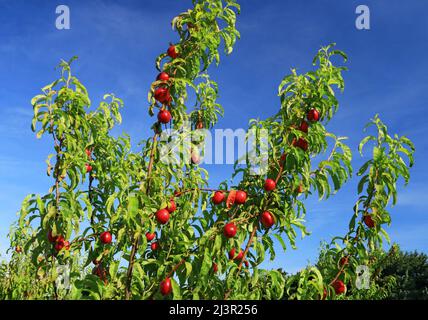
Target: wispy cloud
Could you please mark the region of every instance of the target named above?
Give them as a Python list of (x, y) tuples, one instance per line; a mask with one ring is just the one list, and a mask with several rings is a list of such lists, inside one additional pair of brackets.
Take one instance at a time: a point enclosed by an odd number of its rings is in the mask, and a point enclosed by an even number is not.
[[(428, 209), (427, 198), (426, 199), (428, 192), (428, 188), (424, 186), (420, 187), (416, 187), (412, 186), (411, 191), (410, 189), (406, 189), (402, 190), (400, 194), (398, 196), (397, 203), (396, 207), (415, 207), (424, 208)], [(422, 212), (425, 214), (428, 212)]]
[(2, 105), (0, 108), (0, 134), (3, 138), (7, 138), (16, 137), (22, 135), (23, 131), (28, 131), (30, 126), (31, 121), (33, 114), (31, 107), (26, 108), (24, 107), (11, 107)]

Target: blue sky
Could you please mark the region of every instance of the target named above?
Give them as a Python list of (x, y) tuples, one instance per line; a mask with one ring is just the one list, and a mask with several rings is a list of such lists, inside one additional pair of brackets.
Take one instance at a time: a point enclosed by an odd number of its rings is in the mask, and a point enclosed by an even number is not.
[[(403, 249), (428, 252), (428, 222), (426, 212), (425, 196), (428, 192), (426, 184), (428, 176), (425, 161), (427, 157), (427, 122), (428, 80), (426, 52), (428, 48), (428, 3), (421, 1), (365, 1), (371, 10), (371, 31), (360, 31), (355, 28), (355, 9), (361, 2), (334, 0), (325, 1), (241, 0), (242, 13), (238, 19), (238, 27), (242, 36), (231, 56), (223, 57), (220, 67), (211, 69), (212, 76), (220, 85), (220, 101), (226, 110), (224, 118), (219, 121), (218, 128), (246, 128), (249, 118), (265, 118), (276, 112), (279, 106), (276, 87), (292, 66), (302, 73), (310, 69), (312, 58), (320, 46), (333, 42), (349, 55), (348, 71), (345, 75), (346, 86), (344, 94), (340, 95), (340, 111), (327, 128), (335, 134), (350, 137), (349, 142), (355, 154), (354, 166), (358, 167), (364, 161), (357, 154), (356, 146), (364, 134), (361, 129), (374, 114), (379, 113), (391, 132), (407, 136), (415, 142), (417, 151), (410, 185), (405, 189), (401, 186), (397, 205), (391, 209), (393, 223), (389, 230), (392, 240), (400, 244)], [(75, 55), (80, 56), (73, 71), (87, 87), (94, 104), (98, 104), (103, 94), (113, 92), (124, 100), (123, 123), (116, 133), (125, 132), (131, 134), (134, 143), (148, 136), (152, 120), (147, 113), (147, 91), (155, 75), (154, 60), (176, 36), (170, 27), (171, 18), (191, 5), (191, 0), (140, 1), (136, 0), (114, 1), (100, 0), (55, 2), (49, 1), (0, 0), (0, 253), (4, 253), (8, 243), (6, 235), (24, 196), (30, 193), (46, 193), (51, 182), (45, 174), (45, 158), (52, 151), (49, 139), (37, 140), (30, 129), (32, 110), (29, 100), (58, 75), (54, 68), (61, 58), (68, 59)], [(265, 263), (265, 267), (282, 267), (289, 271), (296, 271), (317, 257), (319, 242), (345, 232), (356, 196), (356, 178), (328, 201), (318, 202), (315, 196), (307, 202), (308, 213), (307, 218), (312, 235), (297, 243), (300, 250), (278, 255), (274, 263)], [(58, 31), (55, 27), (55, 7), (60, 4), (67, 4), (71, 10), (71, 30)], [(230, 175), (233, 166), (210, 165), (211, 185), (215, 186)]]

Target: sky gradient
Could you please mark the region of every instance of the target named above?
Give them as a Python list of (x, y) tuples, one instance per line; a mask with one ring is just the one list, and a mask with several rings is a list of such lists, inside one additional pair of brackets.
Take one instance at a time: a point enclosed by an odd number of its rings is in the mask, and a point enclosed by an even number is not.
[[(275, 113), (280, 106), (276, 87), (293, 66), (300, 72), (310, 71), (312, 59), (319, 47), (333, 42), (349, 56), (345, 92), (339, 95), (340, 110), (326, 128), (337, 135), (351, 137), (348, 141), (354, 154), (353, 164), (356, 170), (367, 158), (358, 156), (357, 145), (364, 135), (363, 126), (378, 112), (391, 132), (409, 137), (416, 145), (415, 165), (411, 172), (411, 184), (405, 188), (400, 183), (398, 203), (391, 211), (393, 224), (388, 230), (392, 240), (406, 250), (428, 251), (428, 225), (426, 200), (428, 171), (425, 166), (428, 150), (427, 142), (428, 60), (425, 55), (428, 48), (428, 2), (415, 0), (365, 1), (371, 11), (371, 31), (359, 31), (355, 26), (357, 1), (330, 0), (326, 1), (304, 0), (241, 0), (242, 13), (238, 18), (237, 27), (242, 37), (231, 56), (222, 56), (220, 67), (210, 69), (211, 77), (219, 83), (221, 103), (225, 109), (225, 115), (216, 128), (246, 128), (250, 118), (265, 118)], [(99, 0), (57, 2), (53, 1), (0, 0), (0, 253), (3, 257), (8, 244), (6, 235), (26, 194), (33, 193), (45, 194), (52, 183), (46, 175), (46, 157), (53, 150), (49, 138), (38, 140), (30, 129), (32, 115), (31, 98), (58, 76), (55, 66), (62, 60), (76, 55), (80, 58), (74, 65), (74, 73), (88, 89), (93, 105), (97, 105), (105, 93), (114, 93), (124, 100), (123, 123), (116, 131), (130, 133), (134, 145), (151, 133), (150, 126), (153, 121), (147, 114), (147, 91), (157, 73), (154, 67), (154, 58), (166, 49), (169, 42), (178, 40), (169, 24), (173, 17), (191, 6), (191, 0), (143, 0), (105, 1)], [(275, 262), (263, 264), (269, 268), (282, 267), (291, 273), (314, 261), (321, 241), (346, 232), (353, 205), (357, 198), (355, 189), (359, 178), (355, 177), (328, 201), (318, 202), (315, 196), (307, 201), (307, 224), (312, 235), (298, 242), (298, 250), (278, 254)], [(60, 4), (69, 5), (71, 12), (71, 30), (56, 30), (55, 25), (55, 7)], [(228, 178), (233, 168), (229, 165), (208, 165), (212, 187)]]

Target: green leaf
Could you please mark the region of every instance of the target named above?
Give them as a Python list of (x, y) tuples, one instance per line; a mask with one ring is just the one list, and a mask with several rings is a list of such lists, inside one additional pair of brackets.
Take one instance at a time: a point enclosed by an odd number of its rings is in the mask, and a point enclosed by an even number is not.
[(363, 156), (362, 150), (364, 146), (367, 142), (372, 140), (376, 140), (377, 139), (373, 136), (368, 136), (363, 139), (362, 140), (359, 145), (358, 150), (361, 156)]
[(364, 186), (368, 181), (369, 179), (369, 175), (365, 175), (359, 182), (358, 187), (358, 194), (361, 194), (363, 190)]
[(191, 263), (186, 261), (185, 264), (186, 274), (186, 278), (187, 278), (191, 275), (192, 269), (192, 265)]
[(174, 300), (180, 300), (182, 299), (181, 292), (179, 284), (174, 280), (176, 279), (171, 278), (172, 289), (173, 297)]
[(280, 234), (275, 234), (277, 233), (273, 234), (276, 239), (278, 240), (282, 247), (285, 253), (286, 249), (286, 245)]
[(200, 276), (202, 277), (208, 274), (211, 268), (212, 262), (212, 260), (209, 249), (207, 248), (205, 248), (204, 252), (203, 259), (200, 272)]
[(139, 202), (138, 198), (134, 195), (130, 195), (128, 201), (128, 213), (129, 217), (134, 218), (135, 218), (138, 212)]

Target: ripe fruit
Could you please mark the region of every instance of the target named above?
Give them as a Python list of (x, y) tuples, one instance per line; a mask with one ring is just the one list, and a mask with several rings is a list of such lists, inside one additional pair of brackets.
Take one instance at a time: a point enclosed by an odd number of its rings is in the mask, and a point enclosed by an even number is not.
[(92, 171), (93, 167), (91, 165), (87, 164), (85, 165), (86, 169), (87, 174), (88, 173)]
[(281, 163), (284, 163), (286, 160), (286, 154), (282, 154), (280, 159)]
[(172, 117), (171, 116), (170, 112), (167, 110), (161, 110), (158, 114), (158, 121), (161, 123), (166, 124), (170, 122)]
[(229, 209), (235, 204), (237, 191), (235, 190), (231, 190), (228, 195), (226, 201), (226, 205), (227, 209)]
[(204, 127), (204, 126), (203, 122), (198, 122), (196, 126), (197, 129), (203, 129)]
[(157, 88), (154, 93), (154, 98), (161, 103), (164, 104), (168, 103), (170, 101), (171, 97), (168, 89), (163, 87), (159, 87), (161, 88)]
[(55, 243), (55, 248), (58, 252), (59, 251), (66, 245), (64, 237), (61, 235), (54, 236), (52, 235), (52, 231), (49, 231), (48, 234), (48, 239), (51, 243)]
[(334, 289), (336, 294), (338, 295), (344, 293), (346, 290), (346, 285), (340, 280), (336, 280), (332, 285)]
[(161, 282), (160, 285), (160, 290), (162, 295), (164, 296), (169, 295), (172, 291), (172, 286), (170, 278), (167, 278)]
[(213, 272), (216, 273), (218, 272), (218, 267), (217, 263), (213, 262)]
[(69, 241), (65, 241), (64, 244), (64, 246), (66, 250), (70, 250), (70, 246), (71, 246)]
[(155, 238), (156, 234), (155, 233), (151, 233), (147, 232), (146, 235), (146, 237), (147, 241), (151, 241)]
[(264, 187), (265, 190), (269, 192), (269, 191), (273, 191), (276, 187), (276, 183), (275, 181), (271, 179), (267, 179), (265, 182)]
[(244, 191), (238, 190), (240, 191), (236, 191), (235, 202), (235, 203), (239, 205), (240, 204), (244, 204), (246, 201), (247, 197), (247, 193)]
[(224, 201), (225, 197), (224, 193), (221, 191), (216, 191), (214, 194), (213, 198), (212, 196), (212, 202), (216, 205), (220, 204)]
[(345, 256), (341, 258), (339, 262), (339, 264), (341, 267), (348, 264), (348, 258), (349, 257)]
[(178, 54), (175, 46), (174, 45), (170, 45), (167, 51), (168, 56), (169, 56), (174, 59), (178, 57)]
[(192, 164), (199, 164), (200, 162), (200, 154), (198, 150), (193, 149), (191, 152), (191, 160)]
[(169, 207), (165, 208), (169, 213), (172, 213), (176, 211), (177, 207), (174, 200), (173, 201), (171, 198)]
[(311, 109), (307, 114), (307, 119), (312, 122), (314, 122), (318, 121), (320, 116), (318, 110), (314, 109)]
[(159, 243), (157, 242), (155, 242), (151, 244), (151, 250), (154, 251), (158, 250), (159, 248)]
[(275, 222), (273, 215), (270, 212), (266, 211), (261, 215), (261, 222), (265, 228), (269, 228), (273, 226)]
[(233, 258), (234, 258), (236, 250), (237, 249), (233, 248), (229, 251), (228, 256), (231, 261)]
[(363, 221), (364, 219), (364, 222), (368, 228), (374, 228), (375, 226), (375, 224), (374, 220), (373, 220), (371, 215), (365, 215)]
[(157, 211), (156, 216), (157, 221), (161, 224), (165, 224), (169, 221), (170, 215), (168, 211), (169, 210), (164, 209), (160, 209), (162, 210)]
[(107, 270), (105, 269), (100, 265), (97, 266), (93, 268), (92, 274), (98, 276), (106, 285), (108, 284), (107, 275)]
[(304, 189), (302, 185), (300, 184), (296, 189), (296, 193), (298, 193), (299, 194), (304, 192)]
[(296, 141), (295, 139), (293, 142), (293, 146), (297, 147), (303, 150), (303, 151), (307, 151), (308, 149), (308, 143), (305, 139), (301, 138), (300, 138)]
[(61, 239), (62, 240), (58, 240), (55, 245), (55, 250), (59, 252), (60, 251), (65, 247), (65, 241)]
[(305, 133), (308, 133), (309, 124), (305, 121), (302, 121), (302, 122), (299, 127), (299, 130)]
[(328, 293), (326, 288), (324, 288), (323, 293), (322, 301), (323, 299), (324, 301), (327, 297)]
[(246, 259), (244, 262), (246, 267), (248, 268), (249, 267), (249, 263)]
[(64, 242), (65, 240), (63, 236), (62, 235), (58, 235), (60, 236), (57, 236), (55, 242)]
[(243, 259), (243, 252), (241, 249), (237, 255), (236, 254), (236, 250), (237, 249), (233, 248), (229, 251), (228, 255), (230, 260), (237, 260), (239, 261)]
[(169, 92), (168, 92), (166, 96), (166, 100), (165, 100), (164, 104), (169, 105), (171, 104), (172, 100), (172, 98)]
[(90, 149), (86, 149), (85, 152), (88, 158), (90, 158), (92, 153)]
[(168, 81), (169, 79), (169, 75), (165, 72), (161, 72), (157, 77), (156, 79), (159, 81)]
[(112, 236), (110, 232), (106, 231), (102, 233), (101, 232), (100, 239), (103, 244), (110, 244), (112, 241)]
[(93, 274), (98, 276), (98, 277), (102, 278), (102, 277), (104, 273), (102, 267), (99, 266), (95, 268), (93, 272)]
[(57, 241), (58, 237), (59, 236), (55, 236), (55, 238), (52, 234), (52, 233), (51, 229), (48, 233), (48, 238), (49, 242), (53, 243)]
[(224, 226), (223, 232), (226, 238), (231, 238), (235, 236), (237, 232), (237, 228), (235, 224), (233, 223), (229, 223)]

